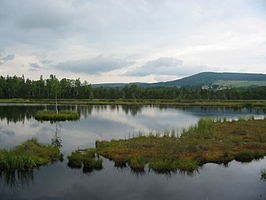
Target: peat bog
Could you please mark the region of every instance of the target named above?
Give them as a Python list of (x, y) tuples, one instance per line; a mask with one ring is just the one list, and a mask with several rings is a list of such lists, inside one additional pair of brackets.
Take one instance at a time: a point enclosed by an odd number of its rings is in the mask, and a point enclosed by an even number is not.
[(142, 135), (128, 139), (124, 139), (107, 141), (96, 141), (96, 149), (78, 150), (74, 152), (68, 157), (70, 165), (81, 167), (81, 164), (87, 159), (93, 161), (96, 153), (115, 162), (115, 166), (121, 167), (130, 166), (133, 171), (144, 171), (146, 163), (149, 168), (161, 173), (175, 171), (178, 169), (191, 172), (198, 169), (199, 166), (208, 163), (226, 164), (233, 160), (244, 162), (249, 162), (255, 159), (263, 158), (266, 154), (266, 120), (255, 120), (252, 117), (248, 119), (240, 119), (237, 121), (226, 121), (226, 119), (215, 121), (209, 118), (204, 118), (200, 119), (197, 125), (182, 130), (180, 134), (173, 132), (155, 133), (151, 132), (145, 136)]
[[(262, 132), (254, 135), (255, 130), (261, 129), (266, 120), (255, 120), (251, 117), (247, 120), (248, 116), (254, 115), (256, 119), (263, 119), (265, 110), (250, 108), (200, 107), (150, 106), (104, 105), (89, 106), (85, 105), (58, 105), (58, 110), (73, 110), (79, 113), (80, 119), (76, 121), (65, 121), (53, 123), (46, 121), (36, 121), (34, 115), (40, 110), (55, 110), (55, 106), (43, 104), (36, 105), (30, 104), (24, 105), (3, 104), (0, 108), (0, 142), (2, 151), (11, 151), (25, 142), (36, 137), (36, 142), (45, 146), (54, 146), (63, 153), (65, 158), (63, 162), (50, 161), (43, 165), (36, 165), (31, 169), (2, 169), (0, 175), (1, 195), (3, 199), (60, 199), (81, 199), (85, 196), (91, 198), (105, 199), (107, 196), (113, 199), (129, 199), (133, 197), (140, 199), (154, 198), (152, 199), (162, 199), (167, 195), (171, 199), (193, 199), (197, 198), (202, 199), (259, 199), (259, 194), (265, 195), (265, 182), (262, 176), (265, 168), (265, 159), (259, 159), (261, 155), (264, 136)], [(222, 145), (228, 146), (227, 153), (219, 150)], [(213, 155), (208, 153), (208, 151), (216, 153)], [(217, 165), (213, 162), (226, 164)], [(103, 188), (105, 192), (98, 192)], [(51, 192), (56, 196), (49, 196)], [(215, 192), (218, 187), (220, 192)], [(204, 130), (216, 130), (213, 132)], [(195, 156), (202, 153), (203, 156)], [(146, 194), (152, 189), (152, 193)], [(234, 160), (227, 164), (230, 159)], [(226, 127), (226, 131), (221, 130)], [(249, 145), (253, 145), (252, 149)]]

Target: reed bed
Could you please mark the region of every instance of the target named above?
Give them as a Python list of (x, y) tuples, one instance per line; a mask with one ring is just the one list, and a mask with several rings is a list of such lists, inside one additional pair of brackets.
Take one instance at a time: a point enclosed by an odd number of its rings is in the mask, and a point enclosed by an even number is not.
[(62, 158), (62, 154), (60, 152), (59, 148), (56, 147), (51, 145), (43, 145), (39, 143), (36, 139), (31, 139), (9, 150), (0, 150), (0, 169), (3, 170), (7, 171), (22, 170), (28, 170), (42, 166), (47, 164), (61, 159)]

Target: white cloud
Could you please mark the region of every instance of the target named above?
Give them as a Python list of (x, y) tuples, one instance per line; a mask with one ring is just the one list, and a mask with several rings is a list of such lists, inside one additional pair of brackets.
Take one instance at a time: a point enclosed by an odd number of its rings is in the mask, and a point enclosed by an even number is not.
[(105, 72), (113, 71), (113, 70), (129, 66), (135, 63), (133, 62), (110, 57), (98, 56), (93, 58), (87, 59), (77, 60), (73, 60), (61, 63), (59, 63), (56, 67), (57, 69), (69, 71), (78, 73), (93, 74), (99, 74)]
[[(266, 5), (264, 0), (188, 0), (184, 1), (178, 0), (139, 0), (138, 2), (125, 0), (99, 0), (95, 1), (73, 0), (46, 0), (40, 1), (26, 0), (22, 3), (18, 0), (0, 0), (0, 51), (1, 55), (16, 55), (16, 59), (8, 60), (0, 60), (2, 74), (19, 75), (24, 74), (31, 78), (39, 78), (40, 74), (47, 74), (46, 69), (59, 76), (81, 77), (90, 81), (99, 82), (106, 80), (110, 82), (133, 81), (153, 81), (166, 78), (173, 78), (205, 70), (207, 65), (209, 71), (226, 71), (257, 72), (266, 73), (266, 62), (265, 58), (266, 46)], [(38, 64), (41, 68), (28, 67), (32, 63)], [(168, 61), (157, 60), (160, 58), (169, 58)], [(62, 75), (62, 69), (68, 70)], [(150, 66), (157, 65), (156, 69)], [(136, 76), (124, 76), (130, 74)], [(96, 56), (102, 55), (101, 59)], [(182, 60), (183, 64), (177, 61)]]
[(202, 71), (205, 67), (206, 70), (206, 67), (200, 66), (188, 66), (184, 65), (183, 61), (178, 59), (167, 57), (162, 57), (155, 60), (149, 61), (147, 62), (143, 65), (125, 73), (125, 75), (132, 76), (138, 76), (159, 75), (165, 75), (180, 76), (189, 75), (198, 72)]

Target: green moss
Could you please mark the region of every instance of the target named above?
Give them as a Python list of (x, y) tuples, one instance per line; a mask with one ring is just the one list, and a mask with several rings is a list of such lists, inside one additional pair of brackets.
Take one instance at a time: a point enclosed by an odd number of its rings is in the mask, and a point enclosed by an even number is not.
[(82, 166), (83, 156), (80, 152), (76, 151), (75, 152), (71, 152), (73, 153), (69, 156), (68, 157), (68, 166), (72, 168), (81, 168)]
[(14, 148), (10, 150), (1, 150), (0, 153), (0, 169), (5, 170), (26, 170), (35, 168), (49, 163), (55, 161), (62, 159), (62, 155), (57, 147), (50, 145), (43, 145), (39, 143), (35, 139), (31, 139)]
[(79, 118), (79, 114), (77, 112), (68, 110), (63, 110), (58, 112), (49, 110), (41, 110), (43, 111), (39, 111), (35, 114), (35, 118), (36, 120), (47, 121), (59, 121), (74, 120), (78, 120)]
[(135, 158), (137, 157), (133, 158), (129, 161), (129, 165), (133, 171), (144, 171), (145, 163), (146, 165), (146, 160), (143, 158)]
[(73, 152), (72, 153), (69, 157), (68, 155), (68, 166), (72, 168), (81, 168), (83, 165), (83, 171), (86, 172), (90, 171), (94, 169), (101, 169), (102, 167), (102, 159), (97, 159), (95, 149), (80, 149), (82, 150), (77, 150)]
[(263, 157), (264, 157), (265, 153), (262, 152), (264, 151), (254, 151), (248, 150), (244, 150), (236, 154), (235, 159), (236, 160), (242, 162), (249, 162), (253, 160), (254, 159), (259, 159)]
[(85, 159), (83, 162), (84, 168), (87, 169), (102, 169), (102, 159)]
[(172, 159), (156, 159), (156, 158), (152, 160), (149, 163), (149, 168), (150, 168), (159, 173), (165, 173), (176, 170), (177, 168), (177, 161)]
[(115, 167), (122, 168), (126, 167), (127, 165), (127, 160), (123, 159), (116, 159), (114, 160), (115, 164), (114, 163)]
[(199, 165), (200, 164), (196, 161), (189, 159), (185, 158), (181, 158), (177, 160), (176, 163), (178, 169), (186, 171), (193, 171), (198, 169)]
[(154, 159), (150, 161), (149, 167), (155, 171), (161, 173), (169, 172), (174, 171), (178, 169), (185, 171), (193, 171), (198, 169), (198, 165), (199, 166), (197, 161), (194, 161), (190, 159), (184, 158), (175, 159), (171, 158), (167, 158), (169, 159)]

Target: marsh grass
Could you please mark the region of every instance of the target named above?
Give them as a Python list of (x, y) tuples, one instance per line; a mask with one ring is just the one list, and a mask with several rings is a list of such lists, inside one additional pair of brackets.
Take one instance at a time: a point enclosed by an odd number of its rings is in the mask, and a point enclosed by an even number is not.
[(215, 139), (216, 136), (215, 123), (214, 119), (208, 118), (201, 118), (197, 124), (186, 129), (183, 129), (180, 135), (182, 136), (180, 137), (191, 138), (198, 138), (211, 139)]
[(81, 168), (83, 165), (83, 172), (89, 172), (95, 169), (97, 170), (102, 169), (102, 159), (97, 158), (96, 152), (95, 149), (83, 149), (81, 150), (77, 150), (73, 152), (72, 153), (69, 157), (68, 155), (68, 166), (72, 168)]
[(66, 110), (59, 111), (58, 114), (56, 111), (48, 110), (41, 110), (43, 111), (38, 111), (34, 116), (36, 120), (45, 121), (62, 121), (71, 120), (69, 121), (77, 120), (81, 117), (79, 115), (76, 111)]
[(59, 148), (56, 147), (51, 145), (43, 145), (39, 143), (36, 139), (31, 139), (19, 145), (12, 149), (8, 150), (0, 150), (0, 169), (9, 171), (16, 170), (29, 170), (49, 163), (52, 162), (59, 160), (62, 158), (62, 154), (60, 152)]
[(133, 158), (129, 161), (129, 165), (133, 171), (140, 171), (138, 172), (144, 171), (145, 166), (146, 162), (147, 162), (145, 158), (141, 158), (141, 157), (139, 158), (135, 157), (137, 158)]
[(266, 154), (266, 140), (262, 139), (266, 137), (266, 120), (255, 120), (251, 117), (235, 121), (229, 121), (226, 119), (217, 120), (206, 118), (200, 119), (197, 124), (181, 131), (180, 138), (176, 132), (170, 131), (164, 131), (160, 132), (151, 131), (147, 134), (142, 133), (137, 136), (127, 139), (104, 141), (97, 141), (95, 151), (100, 155), (114, 161), (116, 166), (128, 166), (135, 170), (144, 170), (145, 165), (156, 172), (163, 173), (179, 170), (190, 171), (195, 171), (201, 165), (209, 162), (221, 164), (226, 164), (234, 159), (241, 162), (248, 162), (254, 159), (258, 159), (263, 158)]

